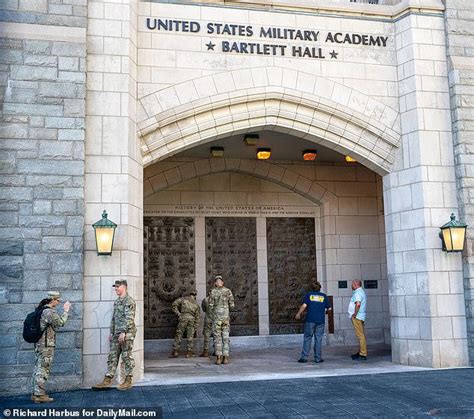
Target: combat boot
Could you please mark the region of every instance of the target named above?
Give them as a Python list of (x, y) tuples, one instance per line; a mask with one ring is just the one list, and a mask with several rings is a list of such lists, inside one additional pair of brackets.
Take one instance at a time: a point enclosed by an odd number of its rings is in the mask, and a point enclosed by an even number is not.
[(179, 356), (178, 350), (174, 349), (173, 350), (170, 356), (168, 357), (172, 358), (175, 358)]
[(54, 399), (45, 394), (46, 395), (38, 395), (40, 396), (34, 395), (32, 397), (32, 401), (36, 403), (46, 403), (53, 402), (54, 400)]
[(216, 364), (219, 365), (221, 365), (222, 361), (222, 356), (217, 356)]
[(194, 352), (192, 351), (187, 351), (186, 358), (192, 358), (194, 356)]
[(117, 387), (118, 390), (129, 390), (131, 387), (132, 389), (132, 376), (126, 376), (124, 382)]
[(229, 358), (228, 356), (224, 356), (223, 359), (222, 363), (226, 365), (229, 364)]
[(208, 350), (203, 350), (203, 352), (198, 356), (203, 357), (208, 357), (209, 355), (209, 354)]
[(105, 376), (102, 382), (92, 386), (92, 389), (104, 389), (110, 387), (112, 382), (112, 377), (106, 376)]

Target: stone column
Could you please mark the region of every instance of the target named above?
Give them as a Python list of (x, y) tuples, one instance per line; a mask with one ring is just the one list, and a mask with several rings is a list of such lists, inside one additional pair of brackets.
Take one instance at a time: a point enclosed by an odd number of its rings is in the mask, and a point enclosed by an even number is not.
[(394, 362), (405, 364), (432, 367), (451, 367), (467, 365), (467, 348), (461, 258), (459, 254), (448, 254), (442, 251), (438, 235), (440, 226), (449, 220), (450, 212), (457, 212), (457, 208), (447, 73), (443, 15), (410, 15), (395, 23), (403, 146), (393, 172), (383, 178), (384, 194), (392, 342), (392, 357)]
[[(194, 221), (195, 241), (195, 272), (196, 282), (197, 300), (199, 305), (206, 296), (206, 285), (207, 281), (206, 272), (206, 260), (205, 237), (205, 217), (195, 217)], [(200, 324), (199, 328), (197, 332), (198, 336), (202, 336), (204, 317), (204, 313), (202, 313)]]
[(266, 218), (262, 217), (257, 217), (256, 220), (257, 242), (257, 261), (258, 283), (258, 302), (259, 324), (259, 335), (270, 335), (269, 315), (268, 282), (267, 259), (267, 245), (266, 222)]
[(463, 259), (464, 289), (467, 323), (467, 331), (470, 363), (474, 366), (474, 229), (474, 209), (472, 203), (472, 197), (474, 193), (474, 184), (472, 180), (474, 172), (474, 165), (472, 157), (474, 150), (472, 143), (474, 136), (474, 94), (472, 85), (474, 76), (474, 34), (472, 18), (474, 14), (474, 2), (465, 0), (446, 0), (445, 22), (448, 51), (448, 72), (450, 86), (451, 110), (457, 185), (459, 209), (459, 213), (461, 220), (468, 224), (466, 248)]
[[(106, 359), (109, 347), (108, 339), (113, 302), (116, 298), (112, 288), (113, 282), (118, 278), (129, 280), (129, 294), (137, 301), (136, 323), (138, 328), (134, 349), (134, 355), (136, 363), (135, 378), (139, 378), (143, 373), (143, 195), (143, 172), (136, 126), (136, 42), (137, 0), (124, 0), (119, 4), (100, 1), (88, 1), (87, 62), (86, 130), (85, 222), (84, 331), (84, 384), (88, 385), (102, 378), (106, 370)], [(91, 225), (100, 218), (100, 213), (105, 209), (109, 214), (109, 218), (118, 224), (112, 256), (96, 256), (94, 234)]]

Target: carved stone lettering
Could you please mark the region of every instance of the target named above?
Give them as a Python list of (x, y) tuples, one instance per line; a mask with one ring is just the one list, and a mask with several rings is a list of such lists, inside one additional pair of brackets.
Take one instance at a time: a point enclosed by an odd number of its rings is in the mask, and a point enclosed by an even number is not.
[(214, 218), (206, 218), (206, 263), (208, 278), (207, 290), (213, 286), (213, 276), (220, 273), (225, 280), (225, 284), (233, 293), (235, 300), (235, 310), (231, 312), (231, 322), (230, 333), (235, 336), (258, 335), (258, 295), (257, 272), (256, 225), (256, 218), (236, 217), (218, 217)]
[(303, 333), (303, 323), (294, 320), (294, 316), (302, 302), (303, 295), (308, 291), (312, 280), (317, 277), (316, 267), (315, 230), (314, 218), (267, 218), (267, 248), (270, 322), (270, 334), (280, 334)]
[(145, 339), (173, 338), (178, 318), (171, 312), (171, 305), (173, 301), (195, 289), (195, 276), (194, 225), (193, 218), (187, 217), (144, 217), (144, 307)]

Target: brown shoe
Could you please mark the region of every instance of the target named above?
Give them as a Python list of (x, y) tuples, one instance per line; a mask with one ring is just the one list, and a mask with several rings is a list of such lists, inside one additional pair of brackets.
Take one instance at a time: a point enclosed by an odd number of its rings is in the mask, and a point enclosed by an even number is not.
[(124, 382), (117, 387), (118, 390), (123, 390), (121, 391), (128, 390), (131, 388), (132, 388), (132, 376), (126, 376)]
[(228, 356), (224, 356), (223, 359), (222, 363), (226, 365), (229, 364), (229, 358)]
[(203, 350), (203, 352), (198, 356), (201, 357), (207, 357), (209, 356), (209, 352), (207, 350)]
[(219, 365), (221, 365), (222, 361), (222, 356), (217, 356), (216, 364)]
[(194, 352), (192, 351), (187, 351), (186, 358), (192, 358), (194, 356)]
[(174, 349), (169, 357), (171, 358), (175, 358), (179, 356), (178, 350), (176, 350)]
[(112, 377), (105, 376), (102, 382), (92, 386), (92, 389), (104, 389), (110, 387), (112, 382)]
[(45, 394), (46, 395), (33, 395), (32, 397), (32, 401), (36, 403), (46, 403), (53, 402), (54, 400), (54, 399)]

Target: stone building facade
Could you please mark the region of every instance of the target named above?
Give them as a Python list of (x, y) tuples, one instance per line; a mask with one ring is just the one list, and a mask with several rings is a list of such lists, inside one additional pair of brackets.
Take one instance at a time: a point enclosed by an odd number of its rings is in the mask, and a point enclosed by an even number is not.
[[(468, 0), (398, 0), (371, 2), (333, 1), (229, 2), (159, 1), (9, 0), (2, 3), (1, 62), (2, 125), (0, 218), (1, 280), (0, 328), (7, 338), (0, 341), (1, 389), (27, 393), (33, 358), (31, 346), (21, 341), (21, 321), (51, 287), (73, 302), (72, 318), (58, 339), (53, 386), (66, 389), (90, 384), (104, 374), (114, 279), (127, 278), (131, 295), (137, 300), (136, 379), (143, 375), (144, 339), (150, 318), (149, 298), (144, 268), (148, 261), (145, 217), (189, 217), (193, 233), (189, 284), (203, 298), (210, 275), (208, 230), (211, 217), (251, 217), (255, 227), (255, 321), (260, 335), (273, 334), (271, 227), (281, 218), (314, 220), (315, 273), (335, 302), (335, 330), (327, 344), (351, 345), (354, 341), (345, 312), (350, 290), (339, 285), (356, 277), (377, 283), (377, 289), (368, 289), (372, 310), (367, 323), (370, 342), (390, 342), (395, 363), (435, 367), (467, 366), (473, 360), (472, 235), (469, 230), (465, 254), (443, 253), (437, 232), (452, 212), (471, 224), (470, 144), (472, 127), (472, 22), (474, 7)], [(92, 226), (104, 208), (118, 225), (112, 256), (97, 257)], [(273, 157), (266, 162), (257, 161), (242, 141), (248, 133), (258, 134), (261, 144), (272, 147)], [(317, 148), (321, 157), (314, 162), (301, 162), (302, 148)], [(209, 158), (210, 146), (224, 147), (224, 158)], [(354, 156), (358, 163), (346, 164), (344, 155)]]

